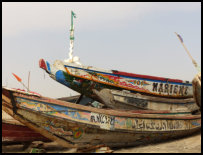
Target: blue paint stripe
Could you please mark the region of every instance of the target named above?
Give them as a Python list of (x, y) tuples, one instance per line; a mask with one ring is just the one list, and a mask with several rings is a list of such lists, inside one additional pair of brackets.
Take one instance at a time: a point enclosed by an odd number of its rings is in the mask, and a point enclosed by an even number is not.
[[(17, 97), (17, 100), (19, 99), (20, 100), (26, 100), (27, 102), (31, 102), (31, 104), (42, 104), (50, 106), (52, 109), (53, 107), (53, 112), (61, 112), (74, 119), (83, 120), (87, 120), (88, 122), (88, 119), (86, 118), (81, 117), (78, 113), (79, 112), (88, 112), (88, 111), (77, 109), (71, 107), (61, 106), (63, 105), (58, 105), (41, 101), (31, 100), (30, 101), (26, 98), (22, 97)], [(38, 111), (37, 110), (22, 106), (22, 107), (27, 109), (39, 112), (39, 110), (38, 107), (36, 107), (38, 110)], [(58, 116), (47, 114), (47, 115), (60, 118), (62, 117)], [(46, 114), (44, 112), (50, 113), (48, 112), (50, 111), (45, 111), (40, 113)], [(18, 102), (22, 103), (21, 102), (21, 101), (17, 101)], [(66, 118), (64, 118), (68, 120), (70, 119)]]
[(50, 66), (49, 62), (46, 61), (47, 69), (49, 72), (50, 74), (51, 72)]
[[(155, 82), (168, 83), (173, 84), (184, 85), (188, 86), (192, 86), (192, 84), (186, 83), (182, 83), (172, 82), (168, 82), (159, 80), (155, 80), (142, 78), (133, 77), (121, 75), (120, 74), (119, 77), (121, 77), (128, 78), (141, 80), (145, 80)], [(65, 65), (63, 66), (68, 67), (82, 70), (94, 72), (113, 76), (118, 76), (118, 75), (117, 75), (110, 73), (109, 73), (98, 71), (87, 69), (77, 67)]]

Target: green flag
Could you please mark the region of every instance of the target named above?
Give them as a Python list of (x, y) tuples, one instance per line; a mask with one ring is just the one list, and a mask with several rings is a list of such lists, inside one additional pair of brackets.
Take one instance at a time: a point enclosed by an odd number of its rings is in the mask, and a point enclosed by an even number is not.
[(72, 11), (71, 12), (71, 31), (73, 31), (73, 18), (76, 18), (76, 14)]
[(71, 10), (72, 13), (72, 15), (75, 19), (76, 18), (76, 14), (72, 11)]

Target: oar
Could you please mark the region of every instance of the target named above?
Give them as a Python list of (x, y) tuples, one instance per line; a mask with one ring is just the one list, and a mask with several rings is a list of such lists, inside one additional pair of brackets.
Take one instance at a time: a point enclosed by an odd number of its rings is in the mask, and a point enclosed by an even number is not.
[(29, 88), (26, 87), (22, 81), (22, 79), (16, 75), (17, 74), (12, 73), (17, 80), (26, 88), (29, 93)]
[(191, 58), (192, 62), (199, 73), (200, 71), (201, 73), (201, 70), (197, 63), (192, 57), (185, 45), (184, 46), (183, 40), (181, 36), (175, 32), (175, 33), (183, 46), (190, 58)]

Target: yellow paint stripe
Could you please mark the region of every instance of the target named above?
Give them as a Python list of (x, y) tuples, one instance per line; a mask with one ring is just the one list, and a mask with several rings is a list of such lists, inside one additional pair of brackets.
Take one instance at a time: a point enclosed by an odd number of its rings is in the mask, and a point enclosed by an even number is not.
[[(154, 92), (140, 90), (127, 87), (119, 85), (117, 85), (101, 81), (97, 80), (95, 80), (92, 78), (80, 77), (82, 76), (75, 75), (68, 71), (67, 67), (64, 66), (66, 71), (67, 71), (68, 74), (76, 77), (88, 80), (91, 80), (95, 82), (101, 83), (107, 85), (115, 86), (116, 87), (123, 88), (129, 90), (140, 92), (146, 93), (159, 96), (166, 97), (170, 97), (181, 98), (184, 96), (172, 95), (167, 95), (156, 93), (152, 93)], [(189, 95), (188, 97), (190, 97)]]

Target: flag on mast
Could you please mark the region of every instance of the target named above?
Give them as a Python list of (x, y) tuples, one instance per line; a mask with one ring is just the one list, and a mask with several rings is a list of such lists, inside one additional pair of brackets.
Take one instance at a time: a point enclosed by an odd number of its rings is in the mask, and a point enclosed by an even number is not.
[(199, 72), (201, 72), (201, 68), (199, 67), (197, 63), (193, 58), (188, 50), (184, 44), (183, 41), (182, 37), (177, 33), (175, 31), (175, 33), (183, 46), (190, 58), (191, 58), (192, 62), (198, 71)]
[(17, 74), (12, 73), (16, 79), (20, 82), (22, 82), (22, 79), (16, 75)]
[(71, 12), (73, 17), (76, 18), (76, 14), (72, 11)]
[(29, 93), (29, 88), (26, 87), (24, 83), (23, 83), (21, 78), (16, 75), (17, 74), (12, 73), (17, 80), (26, 88)]
[(176, 33), (177, 36), (181, 42), (182, 44), (183, 42), (183, 41), (182, 37), (178, 34)]

